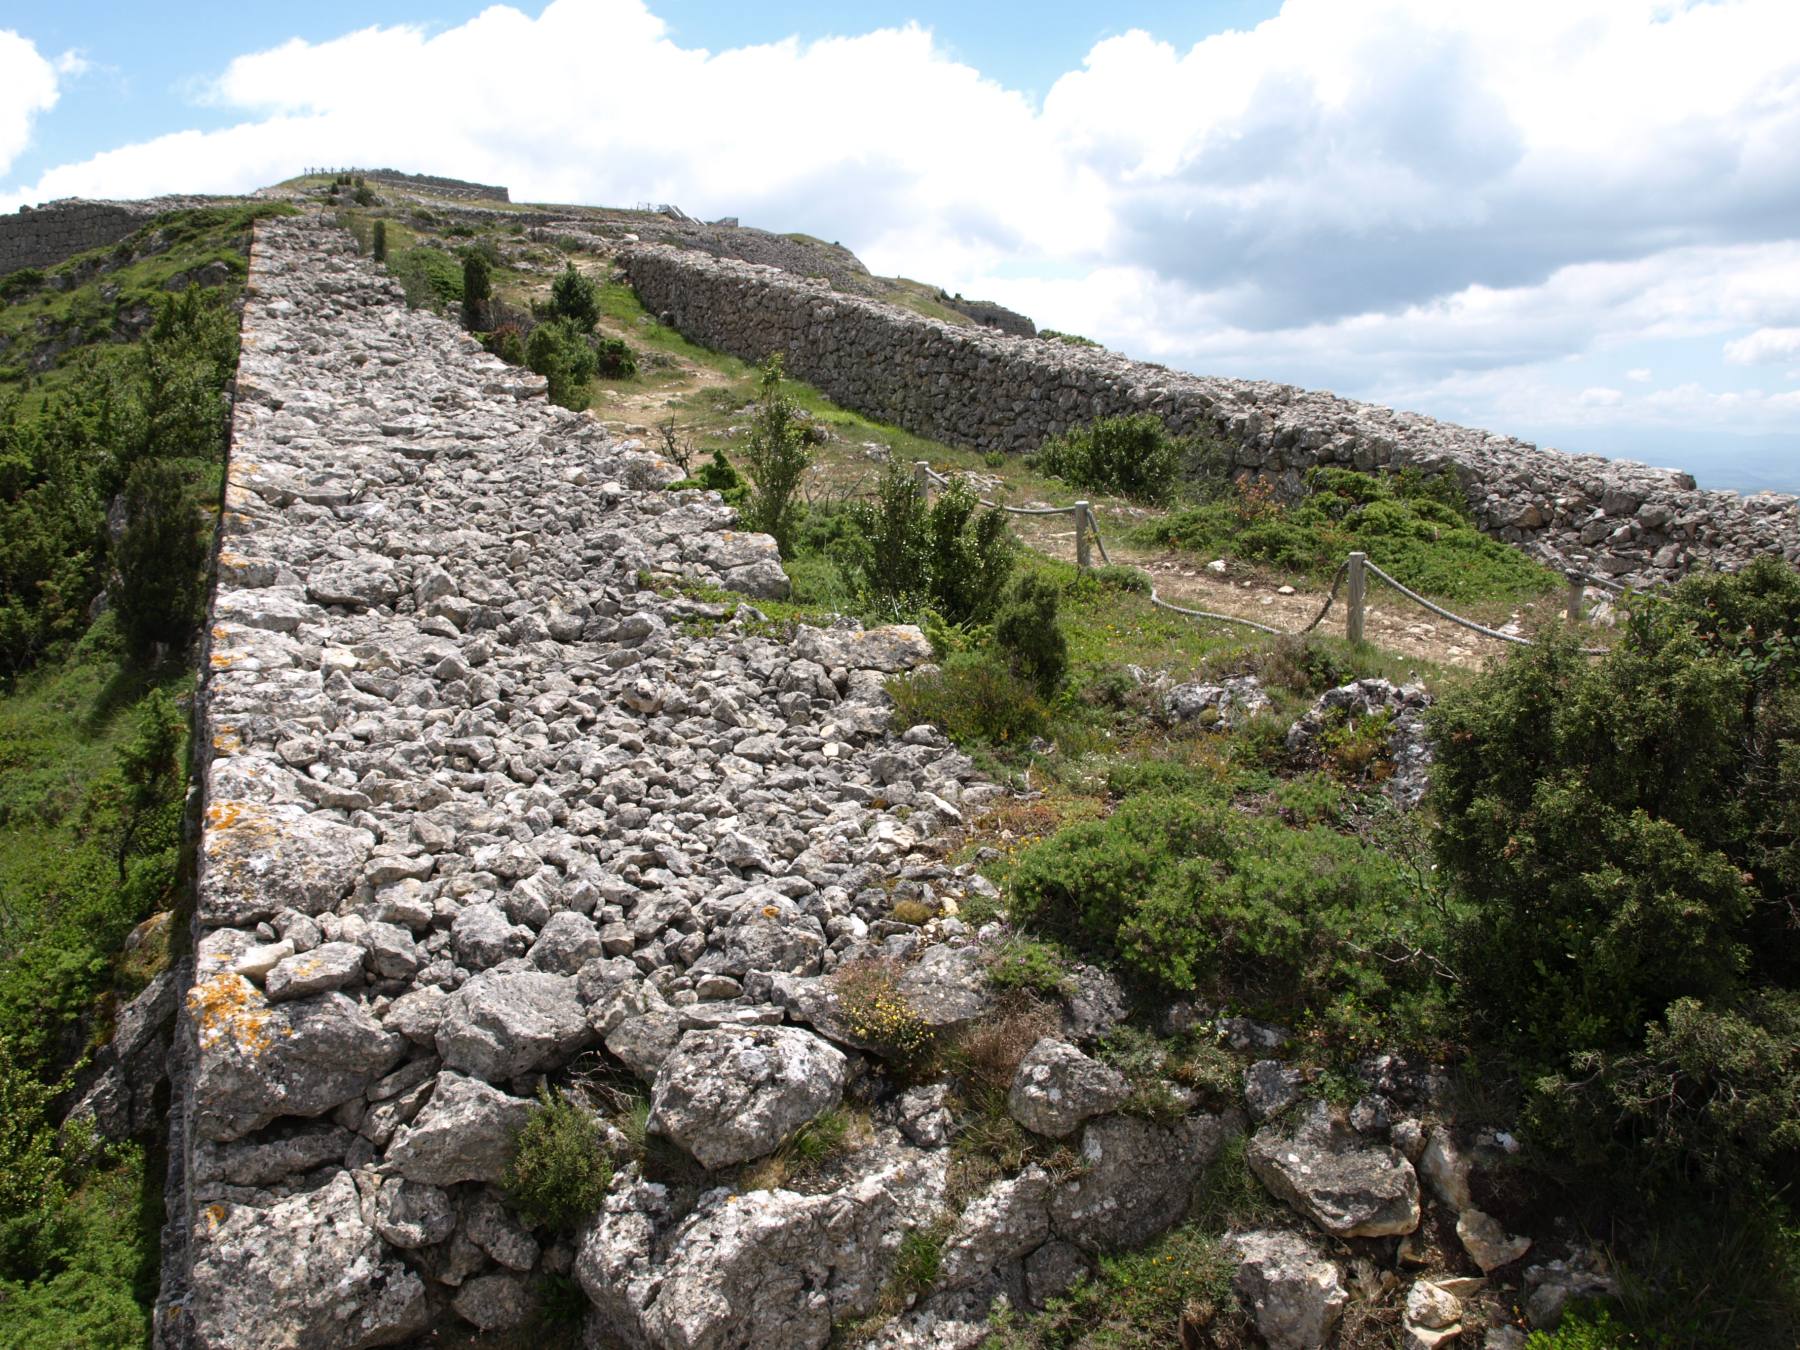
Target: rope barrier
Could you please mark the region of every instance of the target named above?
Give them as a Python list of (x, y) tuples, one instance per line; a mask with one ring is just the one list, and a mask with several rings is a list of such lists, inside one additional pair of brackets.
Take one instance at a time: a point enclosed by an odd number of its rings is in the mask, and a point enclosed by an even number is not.
[[(1293, 632), (1239, 616), (1181, 606), (1164, 599), (1152, 585), (1148, 598), (1155, 607), (1196, 619), (1238, 625), (1276, 636), (1300, 636), (1317, 628), (1333, 607), (1348, 573), (1349, 561), (1339, 564), (1322, 607), (1309, 623)], [(1520, 646), (1536, 646), (1531, 639), (1493, 629), (1452, 612), (1408, 588), (1365, 557), (1363, 567), (1396, 592), (1435, 615), (1482, 636)], [(1043, 516), (1078, 513), (1079, 507), (1018, 508), (978, 497), (979, 505), (1017, 515)], [(1112, 565), (1098, 527), (1097, 517), (1089, 506), (1087, 522), (1104, 563)], [(1628, 588), (1592, 573), (1579, 572), (1583, 579), (1617, 594), (1627, 594)], [(948, 486), (952, 479), (925, 466), (926, 476), (938, 484)], [(1582, 648), (1584, 655), (1606, 655), (1607, 648)]]

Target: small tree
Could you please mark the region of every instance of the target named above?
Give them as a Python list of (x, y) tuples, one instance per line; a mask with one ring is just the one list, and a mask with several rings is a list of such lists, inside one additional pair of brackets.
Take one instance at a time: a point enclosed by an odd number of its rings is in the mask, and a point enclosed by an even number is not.
[(120, 579), (117, 600), (120, 627), (136, 657), (150, 657), (158, 645), (184, 644), (197, 619), (207, 547), (180, 467), (162, 460), (143, 460), (132, 466), (124, 494), (127, 525), (115, 555)]
[(744, 513), (747, 526), (773, 536), (783, 556), (789, 556), (801, 508), (797, 498), (800, 483), (813, 458), (793, 401), (783, 389), (782, 358), (776, 353), (764, 365), (760, 381), (757, 413), (741, 457), (754, 485)]
[(598, 322), (600, 312), (597, 288), (592, 280), (580, 273), (571, 262), (553, 282), (549, 307), (550, 318), (569, 320), (585, 334), (592, 331)]
[(596, 365), (595, 355), (586, 333), (571, 320), (553, 319), (535, 327), (526, 345), (526, 363), (529, 368), (548, 379), (548, 397), (560, 406), (576, 409), (586, 406), (588, 399), (588, 386), (595, 373)]
[(492, 290), (490, 265), (487, 258), (478, 250), (470, 249), (463, 256), (463, 285), (462, 318), (465, 327), (474, 330), (485, 329)]
[(388, 249), (387, 234), (387, 224), (385, 220), (376, 220), (373, 227), (371, 252), (375, 261), (385, 264), (387, 260)]
[(540, 1088), (538, 1100), (517, 1139), (514, 1155), (503, 1174), (502, 1183), (515, 1206), (532, 1222), (557, 1230), (570, 1230), (600, 1206), (613, 1177), (613, 1165), (603, 1146), (599, 1126), (593, 1115), (566, 1095), (553, 1094), (547, 1086)]
[(1054, 583), (1039, 574), (1021, 576), (994, 620), (994, 641), (1016, 675), (1030, 684), (1042, 698), (1049, 699), (1061, 685), (1069, 663), (1067, 642), (1058, 622), (1059, 593)]

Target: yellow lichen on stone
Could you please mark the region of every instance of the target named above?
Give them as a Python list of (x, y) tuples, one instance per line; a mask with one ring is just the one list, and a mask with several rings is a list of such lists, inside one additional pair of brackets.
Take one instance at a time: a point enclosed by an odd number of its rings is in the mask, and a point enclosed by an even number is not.
[(234, 1046), (252, 1056), (258, 1056), (272, 1044), (271, 1013), (265, 998), (246, 978), (229, 972), (222, 972), (194, 985), (188, 996), (188, 1009), (197, 1026), (199, 1044), (203, 1050), (225, 1045)]

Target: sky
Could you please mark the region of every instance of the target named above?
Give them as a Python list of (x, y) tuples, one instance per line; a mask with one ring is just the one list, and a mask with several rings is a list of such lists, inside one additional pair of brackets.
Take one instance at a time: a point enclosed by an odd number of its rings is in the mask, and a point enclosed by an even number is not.
[(1800, 0), (1226, 0), (1162, 3), (841, 4), (578, 0), (483, 6), (447, 0), (315, 0), (307, 5), (10, 0), (0, 14), (0, 212), (58, 197), (252, 190), (318, 164), (386, 166), (508, 184), (515, 200), (627, 205), (648, 200), (843, 242), (873, 268), (991, 299), (1135, 357), (1202, 373), (1282, 380), (1524, 437), (1537, 443), (1690, 468), (1706, 486), (1800, 490)]

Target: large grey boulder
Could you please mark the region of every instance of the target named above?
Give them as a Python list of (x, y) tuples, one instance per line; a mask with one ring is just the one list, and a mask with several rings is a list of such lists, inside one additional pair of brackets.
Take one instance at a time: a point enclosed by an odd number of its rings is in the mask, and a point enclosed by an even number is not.
[(1017, 1261), (1046, 1243), (1052, 1234), (1049, 1207), (1051, 1180), (1043, 1168), (1033, 1165), (1015, 1177), (998, 1180), (964, 1209), (942, 1251), (939, 1280), (941, 1288), (964, 1288), (985, 1279), (1006, 1263)]
[(385, 1156), (386, 1169), (408, 1180), (444, 1187), (466, 1181), (497, 1182), (513, 1153), (516, 1137), (530, 1116), (530, 1104), (479, 1081), (453, 1072), (440, 1073), (430, 1100), (410, 1124), (398, 1130)]
[(898, 673), (933, 660), (930, 644), (918, 627), (911, 625), (898, 625), (867, 630), (853, 629), (820, 629), (802, 626), (791, 643), (794, 657), (815, 662), (826, 670), (871, 670), (886, 673)]
[(668, 1211), (659, 1188), (644, 1186), (636, 1212), (614, 1197), (582, 1237), (575, 1265), (576, 1277), (599, 1311), (598, 1325), (623, 1345), (671, 1350), (819, 1349), (829, 1343), (834, 1323), (865, 1314), (875, 1307), (905, 1230), (925, 1224), (942, 1197), (943, 1162), (940, 1154), (932, 1161), (896, 1157), (839, 1192), (806, 1196), (787, 1191), (709, 1192), (663, 1242), (657, 1239), (657, 1223)]
[(375, 839), (368, 831), (351, 827), (326, 812), (314, 814), (299, 805), (226, 802), (209, 806), (201, 844), (202, 859), (197, 898), (198, 921), (204, 926), (251, 926), (289, 907), (310, 916), (333, 908), (356, 884)]
[(96, 1076), (69, 1114), (90, 1119), (104, 1137), (120, 1140), (153, 1131), (159, 1123), (156, 1101), (157, 1090), (166, 1076), (170, 1035), (180, 1000), (180, 984), (186, 969), (174, 966), (159, 973), (148, 986), (118, 1012), (111, 1040), (95, 1054)]
[(270, 1002), (284, 1001), (342, 988), (362, 979), (365, 956), (364, 948), (358, 944), (342, 942), (326, 942), (308, 951), (283, 958), (270, 969), (264, 979), (265, 992)]
[(1233, 1279), (1234, 1288), (1254, 1318), (1259, 1332), (1272, 1350), (1319, 1350), (1326, 1345), (1349, 1300), (1338, 1266), (1305, 1237), (1288, 1231), (1256, 1231), (1234, 1235), (1226, 1241), (1226, 1254), (1238, 1263)]
[(386, 1253), (376, 1231), (365, 1222), (356, 1187), (348, 1173), (338, 1173), (326, 1186), (262, 1208), (222, 1203), (204, 1208), (195, 1219), (206, 1240), (196, 1242), (192, 1296), (184, 1314), (195, 1350), (350, 1350), (403, 1343), (428, 1329), (429, 1313), (423, 1281)]
[(406, 1052), (406, 1039), (383, 1028), (365, 1008), (339, 992), (273, 1005), (243, 977), (223, 971), (197, 983), (188, 993), (187, 1010), (195, 1025), (200, 1049), (193, 1081), (194, 1127), (199, 1136), (221, 1141), (236, 1139), (282, 1116), (316, 1116), (356, 1096), (397, 1065)]
[(1026, 1129), (1051, 1138), (1064, 1138), (1088, 1119), (1115, 1109), (1129, 1096), (1130, 1087), (1121, 1073), (1094, 1060), (1067, 1043), (1047, 1036), (1037, 1041), (1021, 1060), (1012, 1082), (1008, 1098), (1008, 1110)]
[(903, 968), (896, 982), (896, 990), (910, 1008), (927, 1026), (940, 1030), (951, 1030), (976, 1020), (994, 1008), (994, 997), (986, 979), (986, 959), (981, 949), (975, 946), (955, 947), (940, 945), (927, 948), (917, 960)]
[(1230, 1134), (1241, 1128), (1239, 1117), (1192, 1117), (1167, 1126), (1128, 1116), (1105, 1117), (1090, 1123), (1082, 1135), (1080, 1151), (1085, 1168), (1081, 1175), (1059, 1184), (1051, 1197), (1051, 1217), (1055, 1234), (1093, 1252), (1140, 1245), (1179, 1221), (1186, 1214), (1194, 1184)]
[(596, 1038), (578, 998), (576, 980), (539, 970), (508, 971), (490, 970), (472, 977), (451, 997), (436, 1035), (436, 1044), (445, 1066), (491, 1082), (562, 1063)]
[(456, 1214), (448, 1193), (440, 1187), (399, 1177), (384, 1179), (376, 1198), (373, 1221), (376, 1229), (384, 1239), (397, 1248), (412, 1249), (433, 1245), (449, 1237), (456, 1227)]
[(706, 1167), (716, 1168), (761, 1157), (776, 1149), (799, 1128), (839, 1103), (848, 1063), (842, 1053), (814, 1034), (794, 1027), (755, 1027), (739, 1029), (687, 1031), (656, 1073), (650, 1127), (673, 1140)]
[(1421, 1216), (1417, 1175), (1405, 1157), (1393, 1147), (1371, 1143), (1334, 1120), (1321, 1102), (1290, 1137), (1278, 1126), (1266, 1126), (1253, 1137), (1246, 1155), (1250, 1166), (1269, 1192), (1336, 1237), (1377, 1237), (1409, 1233), (1417, 1227)]

